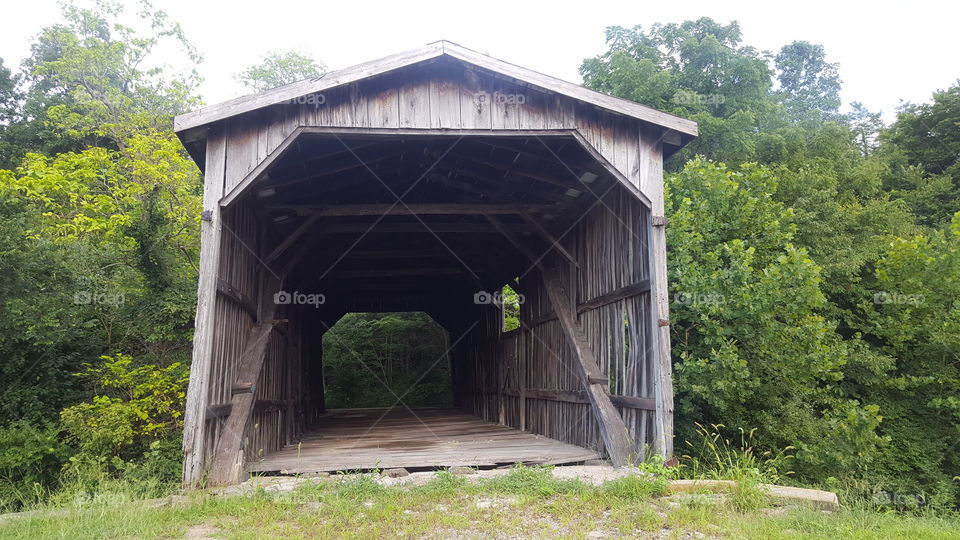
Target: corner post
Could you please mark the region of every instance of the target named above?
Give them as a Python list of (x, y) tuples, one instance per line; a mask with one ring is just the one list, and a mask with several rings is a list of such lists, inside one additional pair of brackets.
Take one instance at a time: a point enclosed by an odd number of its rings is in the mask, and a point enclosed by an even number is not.
[(640, 131), (639, 144), (641, 164), (641, 187), (651, 200), (651, 206), (647, 221), (648, 241), (647, 251), (651, 286), (651, 307), (653, 343), (649, 344), (651, 353), (656, 404), (656, 429), (654, 450), (668, 460), (673, 455), (673, 432), (674, 400), (673, 396), (668, 284), (667, 273), (665, 228), (666, 224), (663, 176), (663, 135), (661, 127), (645, 127)]
[(196, 485), (203, 478), (205, 465), (205, 411), (207, 407), (210, 372), (214, 347), (217, 284), (219, 269), (222, 233), (222, 217), (220, 201), (223, 194), (226, 159), (226, 137), (221, 125), (215, 125), (208, 130), (200, 240), (201, 244), (197, 305), (190, 377), (186, 399), (183, 445), (184, 456), (183, 481), (185, 486)]

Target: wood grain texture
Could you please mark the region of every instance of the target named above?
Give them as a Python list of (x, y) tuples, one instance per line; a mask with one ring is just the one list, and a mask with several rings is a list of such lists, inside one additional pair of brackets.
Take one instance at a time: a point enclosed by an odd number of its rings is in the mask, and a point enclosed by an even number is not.
[(584, 448), (488, 422), (455, 410), (435, 409), (416, 409), (412, 412), (402, 407), (391, 409), (350, 409), (334, 410), (319, 418), (314, 428), (293, 444), (247, 465), (248, 471), (293, 474), (397, 468), (409, 469), (458, 466), (485, 467), (517, 464), (549, 464), (574, 463), (596, 458), (597, 454)]
[(190, 378), (186, 399), (183, 447), (185, 456), (183, 476), (185, 485), (195, 485), (202, 478), (205, 461), (205, 414), (210, 383), (214, 341), (216, 292), (219, 271), (221, 238), (223, 234), (219, 201), (223, 193), (226, 152), (226, 136), (218, 130), (209, 136), (206, 154), (207, 160), (205, 169), (203, 207), (210, 217), (209, 221), (201, 221), (201, 234), (200, 272), (198, 280), (198, 294)]
[(623, 99), (596, 92), (574, 84), (483, 55), (449, 42), (437, 42), (426, 47), (394, 55), (341, 70), (327, 73), (319, 77), (286, 85), (257, 94), (246, 96), (179, 115), (174, 119), (174, 130), (179, 132), (279, 103), (288, 102), (305, 95), (319, 93), (341, 86), (442, 57), (448, 57), (496, 74), (505, 79), (514, 79), (526, 85), (551, 92), (578, 101), (651, 123), (657, 124), (691, 136), (697, 136), (697, 123)]

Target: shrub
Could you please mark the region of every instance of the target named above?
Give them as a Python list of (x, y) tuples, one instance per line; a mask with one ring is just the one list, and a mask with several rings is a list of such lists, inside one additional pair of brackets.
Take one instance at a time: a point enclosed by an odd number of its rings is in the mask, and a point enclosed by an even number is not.
[(188, 373), (186, 368), (178, 363), (162, 368), (152, 365), (135, 366), (131, 357), (121, 354), (101, 357), (104, 363), (97, 367), (88, 366), (83, 375), (93, 378), (99, 392), (91, 401), (66, 408), (61, 413), (61, 423), (78, 450), (72, 461), (85, 461), (106, 465), (116, 470), (123, 470), (128, 462), (146, 458), (147, 462), (167, 461), (180, 452), (172, 449), (169, 441), (174, 440), (182, 429), (182, 417)]
[(60, 440), (58, 428), (54, 425), (34, 424), (22, 421), (0, 428), (0, 511), (14, 511), (38, 502), (44, 499), (50, 487), (56, 485), (60, 469), (73, 452)]

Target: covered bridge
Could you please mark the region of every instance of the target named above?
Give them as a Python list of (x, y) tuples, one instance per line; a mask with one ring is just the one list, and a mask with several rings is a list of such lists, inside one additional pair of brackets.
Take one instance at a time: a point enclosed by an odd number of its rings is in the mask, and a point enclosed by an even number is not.
[[(697, 134), (696, 123), (512, 65), (444, 41), (418, 49), (183, 114), (175, 119), (175, 131), (204, 173), (201, 264), (192, 367), (185, 419), (185, 483), (233, 483), (254, 472), (310, 472), (387, 467), (491, 466), (509, 463), (567, 463), (605, 456), (615, 464), (672, 452), (672, 399), (661, 162)], [(322, 341), (325, 331), (347, 312), (425, 311), (449, 333), (452, 390), (459, 410), (408, 410), (399, 395), (395, 409), (327, 411), (324, 403)], [(519, 329), (505, 332), (496, 294), (506, 284), (523, 295)]]

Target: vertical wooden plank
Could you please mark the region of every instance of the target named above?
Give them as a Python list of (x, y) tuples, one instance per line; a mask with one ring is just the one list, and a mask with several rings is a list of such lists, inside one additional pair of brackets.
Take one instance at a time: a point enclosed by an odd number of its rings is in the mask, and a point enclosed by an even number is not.
[(381, 128), (399, 128), (399, 94), (396, 86), (389, 81), (384, 81), (383, 84), (362, 85), (361, 89), (370, 92), (367, 96), (367, 108), (370, 127)]
[(401, 127), (410, 128), (429, 128), (431, 124), (430, 81), (418, 74), (414, 74), (412, 79), (405, 81), (399, 90), (399, 119)]
[(652, 333), (656, 336), (653, 376), (657, 408), (655, 450), (666, 458), (673, 454), (673, 419), (674, 411), (669, 320), (669, 309), (667, 276), (662, 159), (662, 144), (659, 138), (659, 128), (652, 132), (644, 128), (641, 140), (643, 154), (640, 159), (647, 166), (640, 171), (644, 177), (640, 183), (648, 187), (652, 204), (649, 228), (649, 257), (652, 303), (650, 316), (656, 322)]
[(354, 125), (357, 127), (370, 127), (371, 124), (367, 107), (367, 98), (365, 93), (361, 89), (358, 83), (353, 83), (349, 86), (348, 91), (354, 112)]
[(546, 123), (546, 129), (572, 129), (577, 127), (576, 116), (574, 109), (575, 102), (569, 98), (555, 94), (545, 94), (546, 106), (545, 105)]
[(258, 141), (258, 129), (259, 123), (254, 117), (256, 113), (252, 113), (244, 116), (227, 120), (226, 160), (224, 189), (227, 194), (257, 165)]
[(267, 126), (265, 130), (266, 134), (264, 145), (265, 156), (274, 151), (289, 133), (284, 134), (285, 126), (287, 119), (286, 110), (284, 105), (273, 105), (265, 111), (267, 119)]
[(494, 81), (491, 97), (491, 128), (496, 129), (502, 129), (515, 130), (519, 128), (519, 102), (527, 100), (527, 93), (525, 88), (502, 81)]
[(547, 114), (548, 95), (539, 91), (527, 88), (525, 89), (523, 102), (518, 104), (519, 114), (518, 122), (520, 129), (548, 129)]
[(349, 88), (334, 88), (324, 92), (321, 98), (317, 98), (311, 106), (315, 109), (316, 125), (334, 127), (353, 127), (355, 123), (355, 111)]
[(430, 128), (449, 128), (453, 129), (461, 127), (460, 114), (460, 100), (459, 85), (457, 81), (452, 79), (449, 71), (443, 71), (439, 69), (434, 69), (430, 78)]
[(258, 136), (257, 141), (257, 152), (256, 163), (259, 164), (269, 153), (269, 140), (271, 128), (271, 111), (267, 109), (258, 110), (255, 116), (257, 132)]
[(643, 125), (639, 131), (638, 142), (638, 169), (640, 173), (640, 191), (650, 199), (654, 215), (662, 217), (664, 212), (662, 165), (662, 145), (660, 141), (661, 131), (658, 126)]
[(219, 271), (222, 228), (219, 200), (223, 196), (226, 153), (226, 138), (221, 124), (213, 126), (208, 133), (205, 170), (203, 204), (205, 218), (201, 222), (201, 246), (197, 304), (191, 368), (185, 407), (183, 449), (185, 454), (183, 476), (184, 486), (196, 485), (203, 477), (205, 464), (205, 420), (214, 344), (216, 297), (217, 282)]
[(578, 103), (575, 107), (575, 115), (576, 129), (582, 134), (586, 141), (590, 143), (598, 152), (602, 153), (602, 127), (599, 121), (597, 108), (587, 105)]
[(464, 73), (464, 77), (460, 83), (460, 109), (461, 127), (465, 129), (491, 129), (491, 104), (493, 88), (487, 86), (489, 81), (484, 79), (476, 71), (467, 69)]

